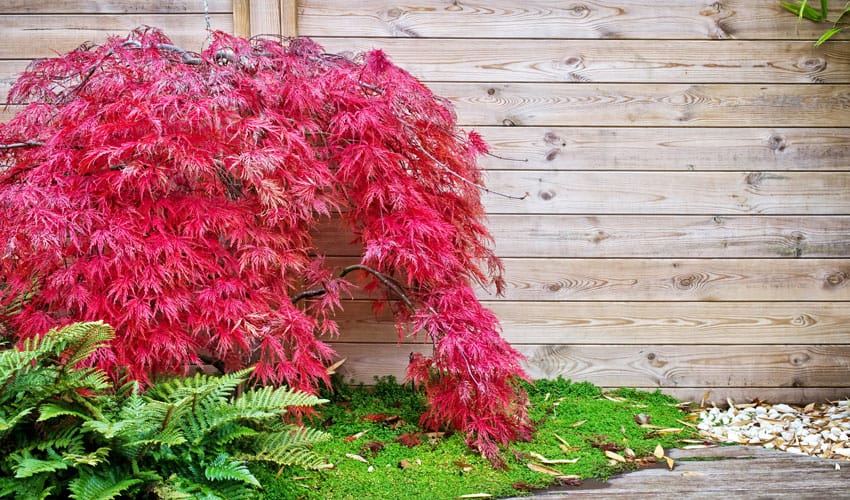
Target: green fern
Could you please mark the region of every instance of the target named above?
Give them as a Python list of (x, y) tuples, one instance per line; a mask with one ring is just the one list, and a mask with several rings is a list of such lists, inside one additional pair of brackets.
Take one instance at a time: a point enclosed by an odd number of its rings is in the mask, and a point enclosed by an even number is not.
[(260, 487), (260, 483), (248, 469), (244, 463), (240, 461), (232, 460), (227, 454), (221, 453), (215, 459), (206, 465), (204, 470), (204, 474), (206, 478), (212, 481), (236, 481)]
[(309, 448), (330, 436), (320, 431), (284, 423), (281, 417), (292, 407), (312, 406), (326, 402), (318, 397), (285, 388), (266, 387), (238, 392), (251, 374), (251, 368), (217, 377), (201, 374), (188, 378), (173, 378), (156, 383), (144, 393), (136, 383), (123, 383), (117, 390), (101, 370), (84, 366), (85, 361), (114, 335), (110, 327), (100, 322), (74, 324), (25, 341), (21, 346), (0, 351), (0, 454), (0, 496), (24, 499), (54, 496), (87, 500), (134, 496), (144, 491), (153, 492), (161, 498), (255, 499), (261, 485), (245, 464), (261, 460), (284, 466), (320, 467), (324, 461)]
[(127, 474), (122, 474), (114, 469), (109, 469), (107, 472), (98, 474), (85, 471), (81, 473), (79, 477), (70, 482), (69, 489), (71, 493), (70, 498), (78, 500), (110, 500), (117, 497), (128, 490), (142, 483), (142, 479), (134, 478)]

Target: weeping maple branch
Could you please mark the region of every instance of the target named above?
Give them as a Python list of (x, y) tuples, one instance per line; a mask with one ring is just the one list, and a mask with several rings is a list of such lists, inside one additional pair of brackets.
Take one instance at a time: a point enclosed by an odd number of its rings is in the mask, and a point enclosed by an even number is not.
[(414, 133), (408, 128), (408, 132), (410, 132), (410, 139), (414, 146), (421, 152), (447, 173), (467, 184), (472, 186), (482, 191), (509, 199), (518, 200), (523, 200), (530, 196), (528, 192), (521, 196), (512, 195), (492, 190), (481, 184), (476, 183), (464, 177), (453, 170), (449, 166), (432, 155), (421, 143)]
[[(343, 278), (352, 272), (357, 271), (363, 271), (369, 273), (388, 289), (394, 293), (410, 310), (415, 311), (416, 308), (412, 301), (398, 282), (389, 276), (363, 264), (355, 264), (346, 267), (339, 273), (339, 278)], [(291, 300), (293, 304), (305, 299), (313, 298), (325, 295), (328, 291), (324, 289), (317, 289), (304, 291), (294, 296)]]
[(26, 140), (28, 141), (14, 143), (4, 144), (0, 144), (0, 150), (6, 150), (18, 148), (31, 147), (35, 147), (44, 146), (43, 142), (32, 140)]

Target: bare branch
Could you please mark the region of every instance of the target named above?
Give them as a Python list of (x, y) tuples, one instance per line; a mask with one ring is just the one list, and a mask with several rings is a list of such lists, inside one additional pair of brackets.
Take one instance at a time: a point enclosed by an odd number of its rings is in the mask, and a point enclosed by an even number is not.
[(400, 284), (390, 277), (370, 267), (360, 264), (356, 264), (344, 268), (340, 275), (341, 278), (354, 271), (358, 270), (367, 272), (372, 275), (386, 287), (393, 292), (414, 312), (416, 309), (409, 297), (406, 294)]
[(436, 164), (451, 175), (468, 184), (484, 192), (515, 200), (525, 200), (530, 194), (526, 192), (523, 196), (516, 196), (507, 194), (492, 190), (483, 185), (474, 182), (467, 179), (456, 172), (443, 162), (434, 157), (430, 152), (425, 149), (415, 134), (411, 133), (411, 140), (418, 150), (424, 154)]
[(35, 147), (44, 146), (43, 142), (31, 140), (27, 141), (7, 144), (0, 144), (0, 150), (7, 150), (16, 148), (31, 147)]

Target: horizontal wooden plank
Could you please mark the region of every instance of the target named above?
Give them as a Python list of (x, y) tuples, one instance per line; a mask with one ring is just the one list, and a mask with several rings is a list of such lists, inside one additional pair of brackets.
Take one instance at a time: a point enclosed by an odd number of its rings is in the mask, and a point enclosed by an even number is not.
[(720, 259), (505, 259), (507, 285), (505, 300), (590, 300), (617, 301), (621, 300), (676, 301), (850, 301), (850, 259), (746, 260)]
[(543, 171), (494, 171), (487, 174), (486, 183), (489, 188), (499, 192), (520, 196), (527, 192), (529, 196), (521, 200), (485, 193), (482, 198), (489, 213), (536, 214), (634, 214), (730, 215), (753, 214), (814, 215), (847, 214), (850, 206), (850, 176), (845, 172), (644, 172), (619, 171), (615, 172)]
[[(705, 388), (667, 387), (659, 389), (664, 393), (669, 395), (681, 401), (688, 401), (698, 403), (702, 402), (705, 396), (707, 405), (727, 406), (727, 399), (737, 403), (746, 403), (758, 400), (771, 403), (780, 403), (804, 405), (813, 402), (819, 403), (850, 398), (850, 390), (846, 387), (782, 387), (767, 386), (763, 387), (720, 387), (709, 390)], [(641, 388), (650, 391), (654, 388)], [(618, 387), (625, 385), (627, 381)]]
[[(484, 304), (497, 315), (503, 328), (503, 337), (510, 343), (579, 345), (584, 344), (722, 344), (850, 344), (850, 309), (846, 303), (817, 302), (736, 302), (732, 303), (716, 302), (572, 302), (568, 303), (546, 302), (531, 303), (503, 301), (489, 301)], [(349, 343), (393, 343), (399, 341), (394, 319), (387, 310), (375, 317), (370, 301), (346, 301), (336, 318), (341, 330), (337, 341)], [(407, 328), (403, 343), (422, 343), (428, 340), (423, 332), (414, 333)]]
[(495, 170), (737, 170), (846, 170), (850, 165), (850, 128), (676, 128), (630, 127), (607, 128), (585, 127), (561, 128), (490, 126), (476, 129), (491, 146), (492, 153), (502, 158), (483, 156), (480, 161), (485, 168)]
[[(602, 345), (545, 345), (515, 344), (515, 348), (525, 356), (524, 368), (533, 379), (560, 377), (577, 381), (587, 381), (606, 387), (671, 388), (677, 387), (710, 389), (758, 387), (793, 388), (810, 387), (837, 388), (847, 392), (846, 376), (850, 357), (850, 345), (783, 346), (779, 345), (720, 346), (716, 345)], [(334, 343), (338, 356), (347, 359), (339, 371), (345, 380), (372, 382), (374, 375), (392, 375), (403, 379), (410, 352), (420, 352), (430, 356), (432, 347), (428, 344), (407, 345)]]
[[(687, 41), (603, 40), (575, 40), (565, 43), (539, 39), (500, 41), (478, 38), (465, 40), (461, 43), (454, 39), (366, 38), (317, 38), (329, 52), (363, 51), (379, 48), (385, 51), (394, 62), (424, 81), (526, 82), (673, 83), (844, 83), (850, 81), (850, 42), (833, 42), (816, 49), (810, 41), (779, 42), (775, 41)], [(476, 29), (469, 34), (477, 36)]]
[[(489, 216), (487, 225), (495, 240), (496, 253), (502, 257), (558, 257), (603, 258), (623, 257), (700, 258), (841, 257), (850, 258), (850, 216), (759, 216), (699, 216), (609, 215), (591, 216), (569, 215), (495, 215)], [(334, 219), (323, 222), (314, 232), (315, 245), (323, 254), (337, 256), (357, 256), (362, 254), (362, 245), (351, 244), (355, 237), (344, 221)]]
[[(482, 300), (535, 301), (772, 301), (850, 301), (850, 259), (553, 259), (530, 259), (511, 258), (503, 260), (507, 285), (503, 297), (498, 297), (486, 290), (481, 290), (478, 297)], [(339, 269), (354, 262), (352, 258), (329, 258), (326, 263), (334, 269)], [(355, 298), (368, 298), (362, 293), (355, 290)]]
[(831, 127), (844, 126), (850, 109), (850, 85), (740, 84), (608, 84), (558, 83), (431, 83), (430, 87), (437, 94), (449, 98), (456, 107), (459, 123), (464, 126), (650, 126), (673, 127), (689, 126), (736, 127)]
[[(712, 3), (689, 0), (666, 0), (661, 8), (653, 0), (601, 0), (574, 2), (558, 0), (479, 0), (447, 2), (442, 0), (418, 0), (400, 5), (382, 0), (299, 0), (299, 33), (310, 36), (374, 37), (461, 37), (472, 32), (478, 37), (486, 38), (695, 39), (791, 39), (816, 40), (824, 29), (822, 25), (807, 22), (798, 24), (794, 16), (782, 10), (778, 2), (771, 0), (726, 0)], [(842, 6), (842, 2), (833, 2), (834, 9)]]
[(120, 14), (133, 13), (203, 13), (205, 4), (208, 4), (209, 13), (223, 13), (232, 11), (232, 0), (51, 0), (47, 1), (19, 0), (4, 0), (0, 5), (0, 14), (6, 15), (17, 14), (54, 14), (58, 13), (69, 14), (114, 13)]
[[(205, 20), (203, 14), (110, 14), (92, 15), (8, 15), (0, 16), (0, 30), (3, 34), (3, 42), (0, 46), (0, 59), (29, 59), (39, 57), (50, 57), (73, 49), (85, 42), (102, 43), (109, 36), (117, 35), (125, 36), (134, 28), (147, 25), (162, 29), (175, 43), (187, 50), (199, 51), (207, 36)], [(232, 32), (232, 14), (219, 14), (210, 15), (212, 28), (228, 32)]]

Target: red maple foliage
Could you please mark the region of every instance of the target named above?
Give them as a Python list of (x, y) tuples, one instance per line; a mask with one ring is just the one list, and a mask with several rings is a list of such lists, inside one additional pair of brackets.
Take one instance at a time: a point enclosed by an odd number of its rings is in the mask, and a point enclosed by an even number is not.
[(401, 324), (410, 323), (433, 339), (433, 357), (413, 359), (408, 377), (425, 385), (431, 404), (422, 422), (431, 428), (448, 425), (466, 432), (469, 443), (493, 459), (498, 444), (530, 435), (519, 355), (500, 337), (498, 319), (478, 302), (469, 283), (491, 283), (502, 289), (501, 264), (492, 251), (480, 198), (481, 174), (476, 162), (487, 147), (477, 134), (458, 130), (451, 106), (377, 50), (356, 58), (330, 55), (309, 39), (243, 39), (219, 32), (200, 55), (179, 49), (158, 29), (142, 29), (99, 46), (85, 46), (59, 57), (36, 61), (15, 83), (9, 102), (28, 105), (0, 130), (0, 281), (4, 282), (0, 309), (22, 296), (30, 297), (17, 314), (1, 318), (21, 339), (73, 321), (105, 319), (117, 329), (113, 347), (95, 361), (106, 370), (126, 369), (131, 377), (144, 381), (157, 372), (181, 373), (207, 355), (231, 370), (254, 363), (258, 380), (312, 391), (323, 380), (334, 350), (318, 338), (338, 333), (333, 315), (348, 282), (328, 269), (310, 234), (320, 220), (336, 213), (348, 221), (364, 250), (360, 263), (345, 272), (361, 271), (377, 301), (392, 306)]

